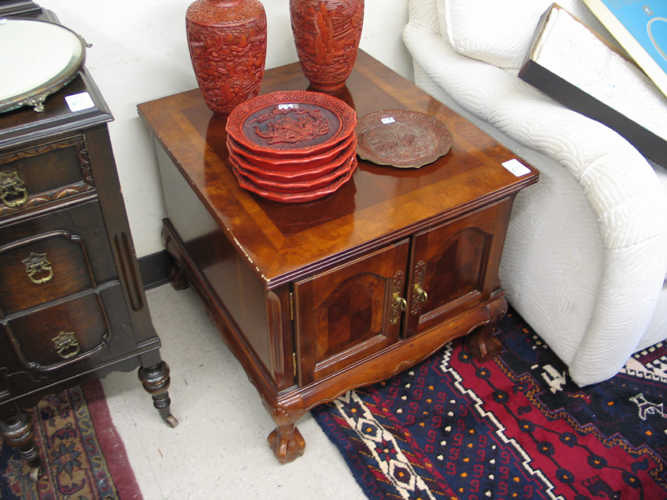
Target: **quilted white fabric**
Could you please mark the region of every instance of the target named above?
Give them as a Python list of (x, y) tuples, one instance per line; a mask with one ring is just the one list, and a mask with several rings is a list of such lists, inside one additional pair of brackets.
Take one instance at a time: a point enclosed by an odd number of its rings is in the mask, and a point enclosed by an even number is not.
[(619, 371), (633, 352), (667, 337), (667, 290), (663, 288), (667, 271), (667, 182), (664, 169), (654, 168), (626, 141), (612, 130), (556, 103), (524, 82), (499, 68), (458, 54), (440, 34), (440, 24), (433, 21), (443, 0), (410, 0), (410, 21), (404, 31), (404, 41), (414, 58), (416, 83), (540, 169), (540, 183), (520, 192), (514, 205), (501, 268), (501, 278), (509, 301), (569, 367), (570, 377), (581, 386), (608, 379)]
[[(548, 0), (437, 0), (437, 4), (440, 32), (444, 35), (455, 52), (510, 70), (519, 70), (528, 51), (541, 15), (548, 10), (553, 2)], [(613, 44), (617, 45), (613, 38), (581, 0), (559, 0), (558, 4), (567, 10)]]

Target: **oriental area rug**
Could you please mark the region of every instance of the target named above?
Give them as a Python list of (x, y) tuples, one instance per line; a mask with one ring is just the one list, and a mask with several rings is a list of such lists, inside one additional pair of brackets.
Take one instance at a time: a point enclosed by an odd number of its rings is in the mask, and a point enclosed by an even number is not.
[(318, 422), (339, 449), (366, 495), (371, 499), (440, 500), (530, 499), (599, 500), (667, 500), (667, 411), (663, 408), (667, 395), (667, 346), (663, 342), (635, 355), (615, 378), (581, 389), (571, 381), (566, 367), (515, 312), (511, 311), (498, 327), (498, 337), (503, 343), (503, 350), (494, 360), (481, 364), (474, 360), (458, 338), (428, 360), (382, 383), (350, 392), (332, 402), (312, 410)]
[(3, 443), (0, 452), (0, 500), (142, 500), (141, 494), (121, 440), (113, 425), (99, 380), (93, 379), (58, 394), (44, 398), (34, 410), (33, 415), (36, 431), (36, 442), (39, 448), (43, 467), (42, 477), (36, 483), (29, 479), (29, 466), (22, 461), (19, 452)]

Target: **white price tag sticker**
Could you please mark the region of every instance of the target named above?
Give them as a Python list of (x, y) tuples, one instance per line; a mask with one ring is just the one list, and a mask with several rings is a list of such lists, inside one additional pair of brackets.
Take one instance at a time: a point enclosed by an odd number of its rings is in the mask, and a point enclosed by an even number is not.
[(278, 107), (279, 110), (298, 109), (300, 105), (296, 104), (279, 104)]
[(501, 165), (517, 177), (519, 177), (530, 173), (530, 169), (524, 165), (516, 159), (512, 159), (503, 163)]
[(395, 123), (395, 119), (392, 117), (386, 117), (381, 119), (382, 123), (386, 125), (387, 124)]
[(82, 93), (66, 96), (65, 99), (71, 112), (76, 112), (95, 107), (94, 103), (88, 92), (82, 92)]

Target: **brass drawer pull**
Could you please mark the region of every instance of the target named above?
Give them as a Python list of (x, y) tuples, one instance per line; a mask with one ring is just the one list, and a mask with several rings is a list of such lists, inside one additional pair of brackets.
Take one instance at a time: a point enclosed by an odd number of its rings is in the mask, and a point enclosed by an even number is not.
[[(22, 261), (26, 267), (26, 273), (32, 282), (36, 284), (40, 284), (45, 283), (51, 280), (53, 276), (53, 270), (51, 264), (47, 258), (46, 254), (39, 254), (31, 252), (30, 256)], [(41, 277), (35, 277), (38, 272)]]
[(6, 172), (0, 172), (0, 198), (6, 206), (12, 208), (19, 207), (27, 201), (28, 193), (23, 180), (18, 175), (17, 171), (8, 171)]
[(74, 357), (79, 353), (80, 349), (79, 343), (74, 337), (74, 332), (67, 332), (61, 331), (57, 336), (52, 339), (55, 345), (55, 348), (59, 356), (64, 359), (68, 359)]

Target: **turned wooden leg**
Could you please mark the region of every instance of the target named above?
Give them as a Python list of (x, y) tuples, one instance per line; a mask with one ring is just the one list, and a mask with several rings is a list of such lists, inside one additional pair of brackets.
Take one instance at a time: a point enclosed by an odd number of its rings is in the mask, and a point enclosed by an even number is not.
[(468, 349), (476, 360), (483, 363), (491, 359), (497, 355), (502, 348), (502, 343), (493, 334), (495, 327), (495, 322), (491, 325), (487, 325), (480, 327), (468, 336), (467, 341), (467, 347)]
[(270, 446), (279, 462), (283, 464), (291, 462), (303, 455), (305, 448), (305, 441), (295, 423), (285, 425), (276, 427), (269, 435), (268, 440)]
[(139, 367), (138, 376), (143, 385), (145, 390), (152, 396), (155, 408), (158, 410), (161, 416), (169, 426), (173, 428), (178, 425), (178, 421), (171, 413), (170, 407), (171, 403), (168, 392), (168, 389), (170, 385), (169, 368), (165, 362), (162, 362), (149, 368)]
[(26, 412), (19, 409), (18, 406), (14, 406), (13, 414), (4, 420), (0, 421), (0, 435), (5, 443), (19, 450), (22, 459), (26, 461), (30, 467), (30, 480), (37, 481), (41, 474), (41, 461), (39, 455), (39, 451), (36, 446), (34, 439), (35, 435), (35, 429), (32, 416)]

